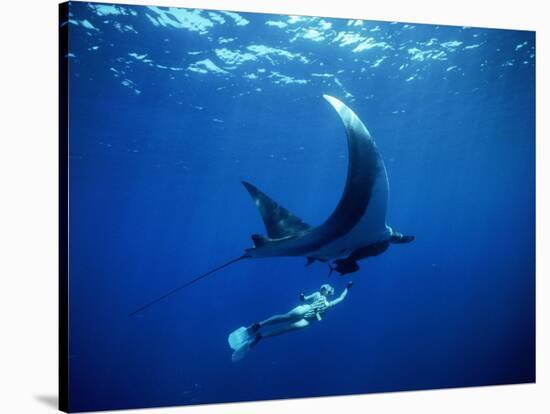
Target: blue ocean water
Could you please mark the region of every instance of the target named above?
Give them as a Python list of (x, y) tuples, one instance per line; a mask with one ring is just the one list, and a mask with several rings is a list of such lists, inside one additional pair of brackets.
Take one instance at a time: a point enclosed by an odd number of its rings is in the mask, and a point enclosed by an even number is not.
[[(534, 32), (307, 17), (96, 4), (71, 2), (69, 26), (70, 124), (70, 406), (73, 411), (303, 397), (529, 382), (535, 381), (535, 38)], [(250, 233), (265, 233), (259, 213), (239, 181), (248, 180), (312, 225), (321, 224), (336, 206), (345, 182), (347, 159), (345, 132), (337, 115), (321, 95), (334, 95), (352, 108), (369, 128), (384, 158), (391, 186), (387, 223), (400, 232), (417, 236), (412, 244), (393, 246), (380, 256), (360, 262), (361, 271), (347, 277), (329, 276), (326, 264), (304, 265), (304, 258), (280, 258), (242, 261), (130, 318), (128, 313), (189, 279), (239, 255), (251, 244)], [(328, 281), (339, 293), (351, 279), (356, 283), (345, 301), (308, 329), (261, 342), (240, 363), (232, 363), (226, 335), (237, 328), (296, 307), (299, 293), (311, 293)]]

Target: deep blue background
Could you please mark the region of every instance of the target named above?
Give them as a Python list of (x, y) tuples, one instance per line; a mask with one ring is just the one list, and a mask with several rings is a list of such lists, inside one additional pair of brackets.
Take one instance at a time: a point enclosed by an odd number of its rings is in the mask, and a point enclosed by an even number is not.
[[(141, 6), (105, 9), (72, 2), (70, 28), (70, 300), (70, 409), (85, 410), (204, 403), (527, 382), (535, 381), (535, 58), (535, 35), (531, 32), (371, 22), (358, 26), (339, 19), (306, 19), (283, 28), (266, 25), (266, 21), (288, 21), (286, 16), (243, 14), (249, 24), (237, 26), (231, 17), (202, 31), (151, 23), (169, 10), (154, 11)], [(339, 292), (351, 278), (327, 278), (327, 268), (319, 263), (306, 268), (303, 259), (281, 258), (241, 262), (131, 318), (128, 313), (190, 278), (242, 253), (251, 244), (249, 234), (264, 232), (260, 217), (239, 180), (248, 179), (312, 225), (319, 224), (330, 214), (341, 194), (347, 167), (345, 134), (337, 115), (321, 97), (325, 92), (345, 101), (365, 122), (385, 159), (391, 186), (388, 222), (394, 229), (418, 237), (413, 244), (392, 247), (385, 254), (361, 263), (361, 271), (352, 276), (355, 286), (345, 302), (308, 330), (263, 342), (240, 363), (232, 363), (226, 335), (234, 329), (296, 306), (299, 292), (311, 293), (328, 280)], [(251, 43), (294, 53), (293, 59), (274, 53), (231, 66), (217, 57), (215, 49), (225, 48), (243, 54)], [(358, 52), (334, 40), (340, 30), (369, 36), (385, 44)], [(206, 57), (227, 73), (196, 73), (189, 66)], [(319, 41), (295, 36), (324, 22), (333, 24)], [(307, 83), (275, 83), (274, 71)], [(437, 50), (421, 60), (414, 50)], [(463, 42), (457, 46), (441, 46), (450, 41)], [(220, 44), (220, 36), (235, 40)]]

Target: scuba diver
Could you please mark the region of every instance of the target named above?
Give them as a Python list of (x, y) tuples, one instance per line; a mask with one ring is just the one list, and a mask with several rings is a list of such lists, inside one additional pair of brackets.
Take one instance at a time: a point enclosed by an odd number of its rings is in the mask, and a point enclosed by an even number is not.
[[(257, 345), (260, 340), (293, 331), (302, 329), (307, 327), (313, 322), (322, 320), (322, 315), (330, 309), (344, 300), (349, 290), (354, 284), (350, 281), (339, 297), (331, 301), (327, 298), (333, 296), (335, 292), (334, 288), (328, 284), (323, 284), (319, 291), (306, 296), (302, 292), (300, 295), (300, 300), (307, 303), (298, 306), (284, 314), (275, 315), (260, 322), (256, 322), (248, 327), (241, 327), (231, 333), (228, 338), (229, 345), (234, 351), (232, 355), (232, 361), (235, 362), (241, 360), (251, 348)], [(272, 329), (265, 330), (262, 328), (275, 325), (281, 325)]]

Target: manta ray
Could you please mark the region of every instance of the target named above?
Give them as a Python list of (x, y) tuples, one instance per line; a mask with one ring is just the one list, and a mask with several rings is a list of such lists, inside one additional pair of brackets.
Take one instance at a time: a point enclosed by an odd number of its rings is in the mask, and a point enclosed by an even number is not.
[(245, 259), (291, 256), (305, 257), (307, 266), (317, 261), (327, 263), (331, 273), (335, 271), (342, 275), (359, 271), (358, 260), (378, 255), (387, 250), (391, 244), (399, 244), (408, 243), (414, 240), (414, 236), (406, 236), (392, 229), (386, 222), (389, 187), (388, 178), (384, 162), (372, 137), (367, 128), (355, 113), (341, 101), (329, 95), (323, 95), (339, 116), (345, 128), (348, 148), (348, 168), (346, 181), (343, 193), (334, 211), (323, 223), (315, 227), (308, 224), (247, 181), (242, 182), (258, 209), (264, 223), (267, 235), (252, 234), (253, 247), (245, 249), (244, 254), (189, 281), (135, 311), (132, 315), (145, 309), (172, 294), (232, 264)]

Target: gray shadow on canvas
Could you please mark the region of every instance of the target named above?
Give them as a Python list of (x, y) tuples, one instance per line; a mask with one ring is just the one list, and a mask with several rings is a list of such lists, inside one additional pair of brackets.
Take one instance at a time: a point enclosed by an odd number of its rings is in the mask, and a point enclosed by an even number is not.
[(58, 408), (58, 396), (56, 395), (37, 395), (39, 396), (35, 396), (35, 399), (40, 402), (44, 405), (54, 409), (57, 410)]

